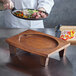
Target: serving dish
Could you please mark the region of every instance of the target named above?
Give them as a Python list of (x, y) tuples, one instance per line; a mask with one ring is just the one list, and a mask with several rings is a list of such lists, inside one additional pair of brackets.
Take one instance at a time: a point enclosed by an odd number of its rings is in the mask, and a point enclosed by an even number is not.
[(48, 17), (48, 13), (46, 12), (35, 9), (26, 9), (20, 10), (13, 8), (11, 12), (14, 16), (21, 19), (30, 20), (42, 20)]

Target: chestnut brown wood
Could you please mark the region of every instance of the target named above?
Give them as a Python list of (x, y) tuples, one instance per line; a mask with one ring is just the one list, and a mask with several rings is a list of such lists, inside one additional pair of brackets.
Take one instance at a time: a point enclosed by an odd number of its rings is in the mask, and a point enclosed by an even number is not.
[[(66, 48), (70, 45), (70, 43), (61, 39), (57, 38), (47, 34), (32, 30), (29, 30), (25, 31), (15, 36), (11, 37), (7, 39), (6, 40), (8, 44), (12, 46), (9, 46), (10, 50), (11, 54), (12, 52), (11, 51), (14, 51), (14, 54), (16, 54), (16, 48), (19, 48), (25, 51), (33, 54), (40, 55), (41, 56), (40, 59), (41, 65), (47, 66), (49, 61), (49, 57), (52, 53), (59, 52), (60, 55), (61, 57), (63, 53), (63, 51), (62, 50)], [(62, 51), (60, 52), (58, 51)]]
[(45, 50), (50, 49), (57, 47), (58, 46), (58, 42), (56, 40), (44, 35), (36, 34), (29, 34), (27, 35), (22, 35), (19, 40), (22, 45), (22, 46), (26, 46), (25, 45), (31, 49), (35, 49), (38, 50), (36, 49), (40, 50), (44, 50), (47, 49)]
[(68, 30), (72, 30), (76, 31), (76, 26), (67, 25), (63, 25), (60, 27), (60, 31)]

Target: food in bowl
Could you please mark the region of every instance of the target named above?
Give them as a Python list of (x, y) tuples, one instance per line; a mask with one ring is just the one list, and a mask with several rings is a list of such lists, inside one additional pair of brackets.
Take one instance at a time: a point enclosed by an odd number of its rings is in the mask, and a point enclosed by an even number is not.
[(49, 15), (48, 14), (42, 11), (37, 10), (33, 9), (35, 10), (29, 9), (25, 9), (27, 10), (23, 10), (15, 11), (13, 14), (18, 17), (22, 18), (35, 19), (45, 18)]

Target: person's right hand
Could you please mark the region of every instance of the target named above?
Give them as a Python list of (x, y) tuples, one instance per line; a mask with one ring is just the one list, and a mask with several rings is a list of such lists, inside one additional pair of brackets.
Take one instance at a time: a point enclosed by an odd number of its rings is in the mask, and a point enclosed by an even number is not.
[(3, 5), (5, 9), (12, 9), (14, 6), (13, 2), (10, 0), (2, 0), (4, 4), (5, 5)]

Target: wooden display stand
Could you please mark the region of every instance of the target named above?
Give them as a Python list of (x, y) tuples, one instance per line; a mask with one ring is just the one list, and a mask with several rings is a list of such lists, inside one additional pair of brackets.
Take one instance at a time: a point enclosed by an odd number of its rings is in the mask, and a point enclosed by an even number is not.
[(62, 57), (63, 57), (63, 56), (65, 53), (65, 48), (67, 48), (70, 44), (70, 43), (61, 39), (54, 37), (50, 35), (46, 34), (36, 31), (30, 30), (26, 30), (28, 31), (25, 31), (15, 36), (11, 37), (7, 39), (6, 40), (6, 41), (9, 45), (10, 55), (16, 55), (16, 48), (19, 48), (27, 52), (41, 56), (40, 57), (40, 61), (41, 65), (46, 66), (48, 65), (49, 61), (49, 59), (50, 55), (56, 52), (59, 52), (59, 56)]

